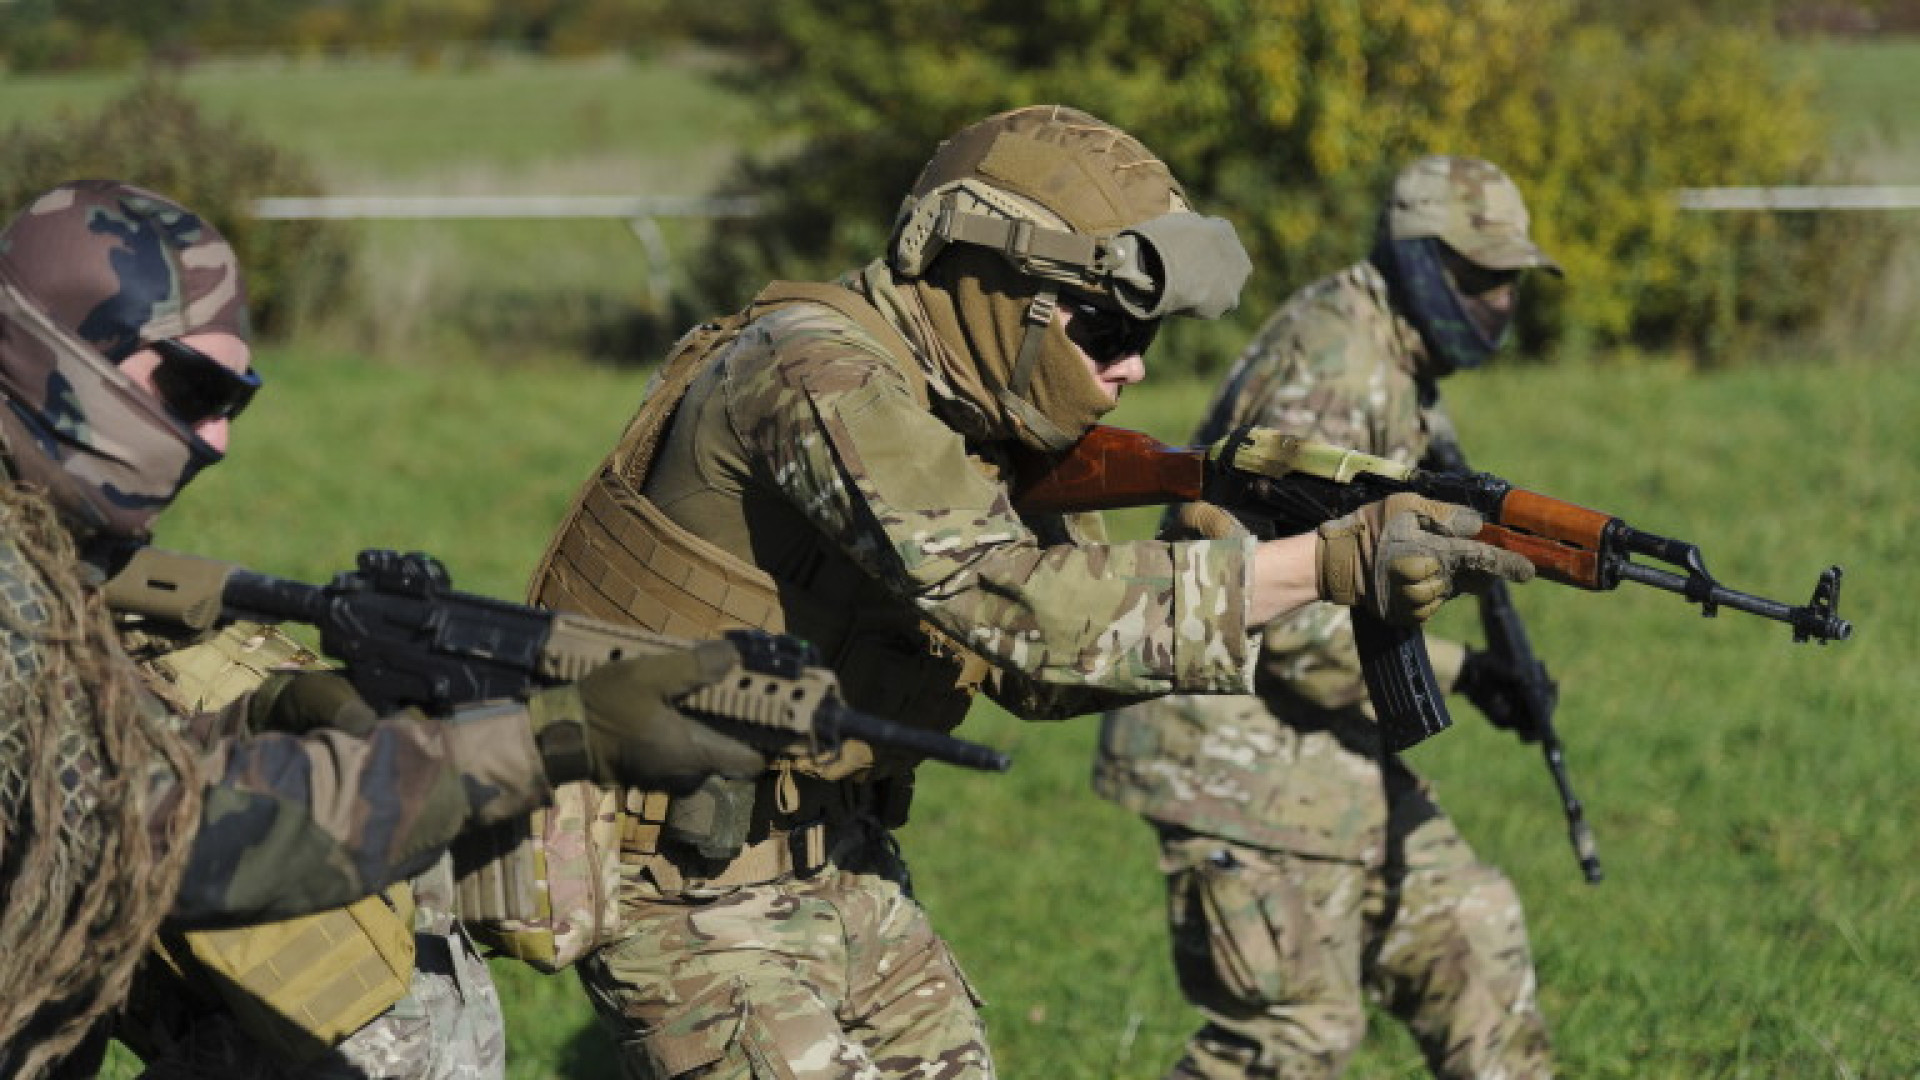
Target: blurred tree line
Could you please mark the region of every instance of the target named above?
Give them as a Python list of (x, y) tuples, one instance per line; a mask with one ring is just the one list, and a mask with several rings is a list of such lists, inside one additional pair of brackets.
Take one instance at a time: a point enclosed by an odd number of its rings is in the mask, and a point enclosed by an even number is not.
[[(778, 0), (184, 0), (165, 6), (127, 0), (10, 0), (0, 4), (0, 48), (16, 68), (256, 49), (322, 53), (485, 42), (556, 54), (698, 41), (745, 58), (736, 77), (780, 137), (748, 151), (728, 188), (761, 196), (766, 217), (719, 226), (715, 248), (698, 261), (697, 316), (744, 301), (766, 278), (831, 275), (880, 254), (899, 199), (940, 137), (999, 109), (1037, 102), (1069, 102), (1125, 126), (1168, 160), (1202, 210), (1234, 220), (1258, 267), (1237, 317), (1223, 325), (1176, 328), (1158, 355), (1175, 366), (1218, 367), (1268, 308), (1300, 285), (1359, 257), (1367, 250), (1382, 190), (1403, 163), (1428, 151), (1476, 154), (1503, 164), (1527, 192), (1539, 238), (1569, 271), (1565, 283), (1536, 277), (1520, 333), (1528, 355), (1584, 355), (1616, 346), (1686, 350), (1710, 362), (1733, 357), (1759, 336), (1806, 326), (1868, 291), (1890, 241), (1857, 215), (1698, 214), (1679, 209), (1676, 187), (1791, 184), (1835, 179), (1809, 83), (1783, 68), (1772, 24), (1827, 6), (1768, 0), (1106, 0)], [(200, 205), (239, 208), (201, 178), (187, 173), (173, 192)], [(1884, 17), (1902, 3), (1841, 5)], [(182, 142), (181, 162), (210, 159)]]
[(1290, 291), (1365, 254), (1387, 182), (1410, 159), (1430, 151), (1479, 155), (1503, 164), (1527, 193), (1539, 238), (1568, 270), (1564, 283), (1534, 275), (1521, 329), (1528, 355), (1585, 355), (1616, 346), (1685, 350), (1708, 361), (1730, 358), (1756, 337), (1806, 325), (1859, 295), (1886, 255), (1885, 237), (1859, 215), (1700, 214), (1679, 209), (1676, 187), (1795, 184), (1833, 178), (1809, 83), (1782, 69), (1777, 40), (1747, 3), (1623, 0), (1200, 0), (1175, 4), (1127, 0), (893, 0), (850, 7), (832, 0), (785, 0), (769, 7), (732, 47), (753, 53), (752, 88), (793, 144), (746, 162), (738, 186), (773, 196), (775, 220), (730, 227), (729, 242), (704, 264), (713, 288), (784, 274), (833, 272), (880, 252), (899, 199), (940, 137), (992, 111), (1033, 102), (1069, 102), (1122, 125), (1168, 160), (1201, 209), (1235, 221), (1257, 269), (1232, 325), (1179, 328), (1162, 360), (1209, 368), (1226, 362), (1252, 325)]

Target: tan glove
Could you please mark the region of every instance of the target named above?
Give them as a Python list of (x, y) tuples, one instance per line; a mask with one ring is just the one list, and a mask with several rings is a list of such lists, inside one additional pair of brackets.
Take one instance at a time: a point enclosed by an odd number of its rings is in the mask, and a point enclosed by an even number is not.
[(1348, 606), (1363, 606), (1390, 623), (1414, 626), (1432, 616), (1446, 600), (1462, 591), (1479, 591), (1498, 578), (1518, 583), (1532, 579), (1534, 568), (1524, 557), (1471, 539), (1483, 525), (1480, 515), (1468, 507), (1426, 499), (1413, 494), (1397, 494), (1321, 526), (1317, 568), (1321, 599)]
[(601, 784), (685, 790), (714, 774), (735, 778), (752, 778), (766, 769), (768, 759), (755, 748), (677, 710), (672, 700), (724, 677), (739, 665), (739, 654), (728, 642), (708, 641), (680, 651), (624, 659), (600, 667), (573, 684), (540, 691), (528, 699), (534, 734), (550, 781), (556, 784), (589, 779)]
[(1230, 512), (1215, 504), (1206, 502), (1187, 502), (1178, 505), (1171, 513), (1163, 539), (1181, 540), (1188, 539), (1222, 539), (1249, 535), (1246, 529)]

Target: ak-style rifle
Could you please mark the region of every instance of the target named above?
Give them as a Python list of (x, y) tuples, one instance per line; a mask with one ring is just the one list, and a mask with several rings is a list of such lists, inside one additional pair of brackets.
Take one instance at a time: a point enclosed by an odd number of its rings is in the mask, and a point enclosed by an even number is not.
[[(1015, 481), (1014, 502), (1024, 512), (1077, 512), (1188, 501), (1212, 502), (1253, 524), (1260, 535), (1297, 535), (1393, 494), (1406, 492), (1474, 508), (1486, 522), (1475, 539), (1526, 556), (1541, 577), (1588, 591), (1605, 591), (1627, 580), (1680, 595), (1710, 618), (1724, 607), (1787, 623), (1796, 642), (1846, 640), (1853, 626), (1837, 614), (1842, 569), (1836, 565), (1821, 572), (1808, 605), (1792, 605), (1724, 587), (1708, 571), (1696, 545), (1636, 529), (1617, 517), (1521, 488), (1491, 473), (1430, 471), (1266, 428), (1242, 427), (1211, 446), (1172, 447), (1138, 431), (1097, 425), (1067, 453), (1025, 466)], [(1364, 673), (1388, 749), (1401, 751), (1452, 725), (1419, 629), (1394, 626), (1357, 608), (1352, 619)]]
[[(1498, 697), (1495, 708), (1509, 710), (1511, 715), (1489, 716), (1500, 726), (1513, 730), (1525, 741), (1537, 741), (1560, 798), (1572, 846), (1586, 882), (1596, 884), (1604, 878), (1595, 840), (1585, 817), (1583, 804), (1574, 792), (1565, 761), (1565, 750), (1553, 721), (1559, 698), (1558, 685), (1536, 653), (1506, 581), (1496, 579), (1477, 595), (1480, 619), (1489, 652), (1513, 691)], [(1449, 438), (1432, 442), (1422, 463), (1424, 468), (1447, 473), (1470, 473), (1463, 449)]]

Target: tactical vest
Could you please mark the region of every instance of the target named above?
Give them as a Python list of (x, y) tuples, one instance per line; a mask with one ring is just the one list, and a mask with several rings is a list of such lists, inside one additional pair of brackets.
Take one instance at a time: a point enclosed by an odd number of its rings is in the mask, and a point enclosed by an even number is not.
[[(409, 992), (415, 956), (413, 895), (403, 882), (345, 907), (291, 919), (230, 929), (163, 935), (160, 949), (169, 968), (199, 989), (211, 989), (251, 1037), (292, 1064), (311, 1060), (385, 1012)], [(236, 622), (206, 641), (173, 651), (145, 663), (152, 690), (186, 713), (217, 710), (258, 686), (275, 668), (314, 665), (318, 658), (279, 632), (253, 624)]]
[[(832, 284), (775, 283), (730, 318), (698, 327), (678, 342), (646, 399), (599, 470), (582, 488), (532, 577), (531, 602), (695, 640), (739, 626), (802, 634), (837, 673), (848, 704), (901, 722), (947, 730), (958, 724), (989, 669), (985, 661), (932, 627), (823, 538), (782, 577), (765, 571), (678, 525), (642, 493), (661, 440), (694, 378), (756, 318), (800, 302), (829, 307), (857, 329), (846, 342), (892, 364), (926, 405), (927, 386), (902, 336), (861, 296)], [(782, 762), (758, 782), (713, 780), (688, 795), (633, 791), (613, 795), (575, 784), (556, 792), (556, 805), (488, 871), (463, 883), (462, 900), (506, 906), (516, 891), (523, 893), (516, 917), (477, 928), (489, 942), (516, 955), (554, 956), (553, 941), (502, 941), (501, 931), (559, 920), (562, 889), (613, 926), (613, 891), (621, 881), (652, 896), (701, 895), (816, 871), (830, 860), (842, 825), (860, 817), (893, 829), (905, 821), (911, 794), (911, 761), (874, 760), (869, 749), (851, 743), (829, 770)], [(583, 880), (561, 883), (553, 872), (558, 847), (574, 855)], [(562, 821), (600, 826), (565, 838), (553, 826)], [(542, 889), (516, 888), (516, 883), (544, 883)]]

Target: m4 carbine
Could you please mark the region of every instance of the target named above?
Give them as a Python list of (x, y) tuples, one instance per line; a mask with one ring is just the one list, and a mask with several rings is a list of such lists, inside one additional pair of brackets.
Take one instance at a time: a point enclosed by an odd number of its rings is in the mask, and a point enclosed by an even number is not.
[[(339, 661), (356, 690), (380, 713), (411, 705), (433, 713), (478, 701), (512, 697), (541, 686), (574, 681), (605, 662), (686, 646), (681, 640), (568, 612), (542, 609), (453, 590), (443, 564), (426, 554), (370, 549), (359, 553), (357, 571), (340, 573), (326, 587), (260, 574), (226, 563), (143, 546), (106, 585), (110, 608), (198, 631), (235, 619), (303, 623), (318, 628), (322, 651)], [(1010, 759), (988, 747), (856, 711), (840, 700), (835, 673), (820, 665), (811, 646), (795, 637), (738, 629), (726, 635), (741, 655), (741, 665), (722, 679), (676, 699), (676, 707), (705, 721), (729, 724), (739, 737), (786, 744), (803, 735), (814, 753), (831, 755), (844, 738), (973, 769), (1004, 772)]]
[[(1098, 425), (1064, 455), (1024, 464), (1015, 483), (1015, 506), (1029, 512), (1077, 512), (1185, 501), (1209, 501), (1234, 513), (1262, 536), (1299, 534), (1395, 493), (1407, 492), (1476, 509), (1486, 523), (1475, 539), (1520, 554), (1533, 563), (1539, 576), (1589, 591), (1611, 590), (1626, 580), (1679, 594), (1711, 618), (1723, 606), (1789, 624), (1795, 642), (1846, 640), (1853, 626), (1837, 614), (1842, 569), (1833, 565), (1821, 573), (1809, 604), (1796, 606), (1723, 587), (1707, 570), (1696, 545), (1638, 530), (1617, 517), (1517, 487), (1488, 473), (1428, 471), (1268, 428), (1242, 427), (1211, 446), (1172, 447), (1137, 431)], [(1365, 676), (1388, 749), (1403, 750), (1452, 725), (1418, 628), (1397, 627), (1356, 608), (1352, 622)], [(1650, 566), (1635, 557), (1668, 565)]]

